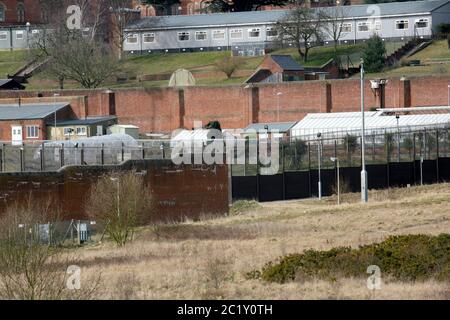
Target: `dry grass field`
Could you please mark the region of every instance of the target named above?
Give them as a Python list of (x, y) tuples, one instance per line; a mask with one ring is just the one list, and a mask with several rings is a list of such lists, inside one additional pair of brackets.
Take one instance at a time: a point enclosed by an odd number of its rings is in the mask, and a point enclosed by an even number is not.
[(249, 271), (260, 268), (266, 263), (286, 254), (297, 253), (310, 248), (324, 250), (339, 246), (356, 246), (382, 241), (389, 235), (412, 234), (425, 234), (436, 235), (450, 232), (450, 184), (428, 186), (370, 192), (370, 203), (366, 205), (359, 204), (360, 194), (348, 194), (343, 197), (344, 204), (337, 206), (335, 197), (326, 198), (322, 201), (314, 200), (279, 202), (263, 204), (250, 203), (238, 204), (231, 216), (193, 222), (189, 221), (180, 224), (145, 228), (139, 231), (134, 242), (119, 249), (109, 242), (77, 250), (79, 265), (82, 269), (82, 278), (101, 273), (101, 289), (98, 293), (98, 298), (115, 299), (450, 299), (450, 284), (431, 280), (423, 282), (399, 282), (383, 278), (382, 290), (372, 291), (367, 289), (366, 278), (338, 278), (333, 281), (318, 280), (283, 284), (266, 283), (261, 280), (247, 280), (245, 274)]

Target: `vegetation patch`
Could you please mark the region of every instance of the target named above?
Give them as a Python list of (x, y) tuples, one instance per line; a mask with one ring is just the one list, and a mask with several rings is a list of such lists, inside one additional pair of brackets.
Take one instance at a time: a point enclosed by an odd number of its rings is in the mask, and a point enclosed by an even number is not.
[(230, 215), (238, 215), (243, 213), (261, 208), (261, 206), (257, 201), (253, 200), (250, 201), (246, 200), (240, 200), (236, 202), (235, 202), (231, 208), (230, 211)]
[(340, 277), (367, 277), (367, 267), (374, 265), (380, 267), (383, 276), (388, 276), (401, 281), (413, 281), (433, 278), (439, 280), (450, 280), (450, 234), (442, 234), (438, 236), (414, 235), (391, 236), (381, 243), (360, 246), (357, 250), (350, 247), (340, 247), (325, 251), (308, 250), (300, 254), (294, 254), (283, 257), (274, 262), (270, 262), (263, 267), (261, 271), (255, 270), (247, 273), (247, 278), (260, 278), (266, 281), (282, 283), (295, 280), (300, 281), (316, 278), (330, 280)]

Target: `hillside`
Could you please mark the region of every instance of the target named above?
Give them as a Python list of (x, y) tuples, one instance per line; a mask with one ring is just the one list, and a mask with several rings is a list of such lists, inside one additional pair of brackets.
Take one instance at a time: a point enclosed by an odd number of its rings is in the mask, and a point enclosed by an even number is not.
[(378, 243), (393, 235), (419, 234), (436, 235), (449, 232), (450, 220), (447, 213), (450, 209), (450, 184), (375, 191), (370, 191), (370, 203), (362, 206), (359, 194), (345, 194), (343, 205), (337, 207), (335, 197), (325, 198), (320, 202), (316, 200), (293, 201), (259, 204), (252, 202), (239, 202), (234, 205), (231, 216), (194, 222), (190, 221), (184, 223), (140, 229), (135, 241), (124, 248), (116, 248), (109, 242), (77, 250), (78, 263), (86, 276), (101, 274), (105, 281), (99, 294), (101, 298), (127, 299), (311, 299), (450, 299), (449, 283), (445, 281), (429, 280), (410, 282), (383, 277), (382, 290), (375, 292), (366, 289), (367, 274), (363, 271), (360, 277), (345, 278), (340, 276), (330, 281), (317, 279), (280, 284), (248, 279), (248, 272), (260, 268), (267, 263), (287, 254), (300, 253), (307, 249), (326, 250), (342, 246), (349, 246), (356, 248), (360, 245)]

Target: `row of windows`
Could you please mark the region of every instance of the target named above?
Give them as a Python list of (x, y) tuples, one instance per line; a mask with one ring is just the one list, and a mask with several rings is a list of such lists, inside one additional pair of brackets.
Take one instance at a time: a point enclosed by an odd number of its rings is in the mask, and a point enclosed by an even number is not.
[[(232, 29), (229, 33), (230, 39), (236, 40), (237, 39), (243, 39), (244, 33), (244, 29)], [(212, 40), (225, 40), (226, 36), (226, 30), (212, 30)], [(208, 31), (196, 31), (194, 35), (196, 41), (206, 41), (208, 38)], [(261, 28), (252, 28), (247, 30), (249, 38), (259, 38), (261, 35)], [(156, 41), (155, 33), (143, 33), (143, 43), (152, 43)], [(178, 41), (182, 42), (185, 41), (189, 41), (191, 38), (191, 32), (178, 32)], [(266, 32), (268, 37), (276, 37), (278, 34), (277, 30), (273, 27), (267, 27)], [(137, 34), (127, 36), (127, 42), (131, 44), (135, 44), (139, 42)]]
[[(17, 22), (25, 22), (25, 7), (23, 3), (19, 3), (17, 6), (17, 11), (16, 9), (17, 17)], [(0, 3), (0, 22), (4, 22), (6, 17), (5, 16), (6, 9), (4, 5)]]
[(87, 135), (87, 132), (86, 127), (77, 127), (76, 129), (68, 127), (66, 128), (64, 128), (64, 135), (67, 136), (74, 134), (83, 136)]
[[(357, 32), (381, 31), (382, 26), (381, 21), (372, 22), (366, 21), (357, 23)], [(229, 33), (230, 39), (235, 40), (243, 39), (244, 33), (244, 29), (231, 29)], [(406, 20), (395, 20), (395, 26), (396, 30), (409, 30), (409, 20), (405, 19)], [(428, 28), (429, 24), (429, 20), (426, 18), (415, 20), (415, 29)], [(225, 40), (225, 30), (212, 30), (212, 40)], [(204, 41), (208, 39), (208, 31), (196, 31), (194, 35), (196, 41)], [(247, 30), (249, 38), (259, 38), (261, 35), (261, 28), (252, 28)], [(156, 39), (155, 33), (145, 33), (143, 36), (143, 43), (154, 43)], [(191, 32), (178, 32), (178, 41), (182, 42), (191, 40)], [(278, 37), (278, 31), (273, 27), (268, 27), (266, 30), (267, 37)], [(341, 26), (343, 33), (352, 33), (352, 23), (343, 23)], [(128, 44), (134, 44), (138, 43), (138, 34), (132, 34), (127, 39)]]

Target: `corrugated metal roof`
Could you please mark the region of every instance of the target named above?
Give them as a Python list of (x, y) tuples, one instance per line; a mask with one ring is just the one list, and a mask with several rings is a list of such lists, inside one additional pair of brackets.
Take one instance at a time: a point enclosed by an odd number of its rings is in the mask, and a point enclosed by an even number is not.
[(270, 55), (270, 56), (274, 62), (275, 61), (283, 70), (290, 71), (303, 71), (304, 69), (301, 65), (296, 62), (290, 55)]
[[(127, 29), (154, 29), (177, 28), (184, 28), (200, 26), (215, 26), (238, 25), (249, 25), (253, 24), (274, 23), (283, 18), (289, 10), (273, 10), (271, 11), (255, 11), (247, 12), (225, 13), (202, 14), (194, 15), (179, 15), (159, 17), (150, 17), (139, 20), (130, 24)], [(399, 15), (423, 13), (430, 13), (450, 1), (448, 0), (430, 0), (426, 1), (398, 2), (376, 4), (380, 11), (380, 15), (384, 16), (389, 15)], [(373, 12), (368, 10), (370, 5), (354, 5), (345, 7), (345, 15), (350, 18), (361, 18), (373, 16)], [(335, 7), (319, 8), (329, 12), (337, 9)]]
[(106, 117), (89, 117), (85, 119), (66, 120), (62, 121), (57, 121), (57, 126), (61, 126), (80, 125), (92, 125), (108, 121), (117, 119), (117, 116), (108, 116)]
[(59, 102), (55, 104), (22, 104), (19, 108), (19, 105), (17, 104), (0, 105), (0, 120), (24, 120), (43, 119), (47, 117), (55, 112), (55, 110), (58, 111), (70, 105), (68, 102)]
[(278, 122), (274, 122), (272, 123), (258, 123), (252, 124), (245, 128), (243, 132), (254, 131), (252, 130), (256, 131), (267, 130), (265, 129), (266, 125), (269, 131), (274, 131), (276, 130), (282, 133), (288, 132), (290, 130), (295, 126), (297, 122), (282, 122), (276, 123)]
[[(309, 114), (292, 128), (290, 135), (300, 137), (311, 137), (316, 136), (320, 131), (324, 138), (328, 137), (339, 137), (349, 133), (358, 135), (361, 128), (361, 112), (346, 112), (344, 113), (314, 114)], [(434, 126), (438, 127), (443, 125), (450, 126), (450, 113), (445, 114), (429, 114), (407, 115), (401, 115), (398, 120), (398, 125), (401, 131), (418, 130), (425, 127), (430, 127)], [(381, 112), (365, 112), (366, 133), (382, 133), (388, 131), (393, 131), (397, 130), (397, 121), (396, 116), (391, 116), (385, 115)]]

